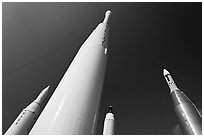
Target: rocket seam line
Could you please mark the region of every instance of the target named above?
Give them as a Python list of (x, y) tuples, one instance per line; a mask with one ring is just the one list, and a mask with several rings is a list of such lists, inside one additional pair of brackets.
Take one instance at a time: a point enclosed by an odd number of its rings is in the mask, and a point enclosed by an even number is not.
[(24, 111), (28, 111), (32, 113), (37, 117), (38, 115), (33, 111), (27, 109)]
[(37, 102), (34, 101), (33, 103), (35, 103), (39, 105), (41, 108), (41, 104)]
[(175, 94), (179, 102), (180, 107), (181, 106), (183, 113), (184, 113), (186, 118), (188, 121), (190, 125), (190, 127), (193, 133), (195, 134), (195, 132), (192, 127), (192, 125), (189, 119), (187, 113), (186, 115), (185, 111), (183, 111), (184, 109), (184, 107), (183, 107), (181, 102), (177, 95), (178, 94)]

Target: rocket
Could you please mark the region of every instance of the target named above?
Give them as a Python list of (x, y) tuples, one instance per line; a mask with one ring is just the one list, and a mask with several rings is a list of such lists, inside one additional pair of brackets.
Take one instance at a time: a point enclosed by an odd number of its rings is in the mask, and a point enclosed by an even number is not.
[(96, 126), (97, 121), (101, 95), (105, 72), (107, 59), (108, 55), (108, 24), (111, 11), (107, 11), (105, 14), (105, 18), (103, 22), (98, 25), (81, 47), (61, 80), (52, 96), (42, 112), (39, 118), (29, 134), (31, 135), (38, 134), (42, 135), (44, 134), (61, 135), (65, 134), (72, 135), (70, 134), (79, 135), (83, 135), (94, 134)]
[(106, 115), (105, 117), (104, 124), (103, 135), (114, 135), (114, 131), (115, 125), (114, 115), (112, 110), (112, 106), (109, 106), (109, 111)]
[(192, 102), (176, 85), (172, 77), (169, 72), (165, 69), (163, 70), (163, 74), (165, 78), (170, 89), (170, 93), (173, 103), (173, 105), (176, 117), (183, 134), (188, 135), (201, 135), (202, 133), (202, 117), (201, 115), (194, 104)]
[(6, 132), (5, 135), (27, 135), (30, 131), (37, 119), (39, 115), (41, 110), (42, 110), (41, 105), (43, 101), (47, 95), (49, 90), (49, 86), (45, 88), (33, 102), (24, 109), (23, 110), (12, 124)]

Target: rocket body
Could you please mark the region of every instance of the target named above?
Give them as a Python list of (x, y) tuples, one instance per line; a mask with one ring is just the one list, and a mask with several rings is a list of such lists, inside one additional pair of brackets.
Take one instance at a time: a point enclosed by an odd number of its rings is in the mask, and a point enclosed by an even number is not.
[(180, 89), (178, 89), (170, 74), (171, 73), (166, 73), (169, 71), (164, 70), (164, 76), (170, 88), (170, 93), (173, 103), (175, 114), (177, 118), (178, 122), (183, 134), (188, 135), (201, 135), (202, 133), (202, 117), (201, 115), (194, 104), (192, 102)]
[(104, 122), (103, 136), (104, 135), (114, 135), (115, 124), (114, 113), (113, 115), (112, 111), (109, 111), (106, 115)]
[(111, 11), (107, 11), (106, 16), (104, 20), (106, 22), (100, 23), (97, 27), (92, 33), (81, 47), (68, 69), (59, 84), (36, 123), (32, 129), (30, 133), (31, 135), (36, 134), (59, 134), (57, 135), (67, 134), (69, 135), (74, 134), (83, 135), (94, 134), (94, 130), (96, 125), (97, 117), (101, 94), (107, 59), (107, 43), (108, 27), (107, 23)]
[(201, 116), (198, 111), (194, 104), (190, 101), (190, 100), (182, 91), (178, 90), (171, 92), (171, 95), (173, 102), (175, 113), (177, 117), (177, 119), (181, 129), (182, 129), (183, 134), (192, 135), (201, 135), (202, 133), (202, 120)]
[(36, 100), (35, 100), (28, 106), (24, 109), (23, 110), (12, 124), (6, 132), (5, 135), (27, 135), (30, 131), (37, 119), (39, 115), (41, 109), (40, 106), (42, 103), (42, 102), (47, 95), (48, 94), (48, 90), (49, 86), (43, 90), (37, 98)]

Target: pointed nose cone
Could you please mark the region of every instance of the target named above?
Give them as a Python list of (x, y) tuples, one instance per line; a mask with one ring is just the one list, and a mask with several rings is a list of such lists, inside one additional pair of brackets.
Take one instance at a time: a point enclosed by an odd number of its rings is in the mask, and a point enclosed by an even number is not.
[(111, 11), (109, 9), (107, 12), (106, 10), (105, 16), (109, 17), (111, 13)]
[(47, 92), (50, 87), (50, 85), (48, 86), (44, 89), (43, 90), (42, 92)]
[(44, 89), (42, 90), (39, 96), (39, 97), (42, 96), (46, 96), (48, 93), (50, 86), (51, 85), (48, 86)]
[(169, 74), (171, 74), (165, 69), (163, 69), (163, 75), (165, 76)]
[(109, 110), (108, 113), (113, 113), (113, 111), (112, 106), (109, 106)]
[(37, 101), (40, 105), (44, 99), (47, 95), (49, 90), (50, 85), (48, 86), (44, 89), (42, 90), (40, 94), (35, 101), (36, 103)]
[(105, 18), (103, 22), (104, 23), (108, 24), (109, 18), (111, 14), (111, 11), (109, 9), (107, 12), (106, 10), (105, 17)]

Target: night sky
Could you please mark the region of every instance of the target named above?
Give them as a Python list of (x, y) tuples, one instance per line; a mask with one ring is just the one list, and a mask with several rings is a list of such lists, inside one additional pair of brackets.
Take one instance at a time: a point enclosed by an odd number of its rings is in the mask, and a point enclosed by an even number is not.
[(105, 11), (109, 9), (113, 12), (110, 20), (109, 47), (109, 56), (101, 102), (97, 130), (97, 134), (102, 134), (103, 126), (103, 121), (109, 105), (113, 105), (116, 123), (115, 133), (119, 135), (130, 134), (175, 134), (175, 129), (177, 129), (177, 122), (174, 114), (168, 86), (163, 76), (163, 68), (166, 68), (172, 75), (177, 85), (193, 102), (200, 110), (202, 107), (202, 3), (117, 3), (113, 3), (3, 3), (2, 18), (2, 133), (4, 134), (7, 129), (16, 118), (23, 108), (30, 104), (47, 85), (51, 85), (50, 97), (82, 44), (99, 23), (103, 21)]

